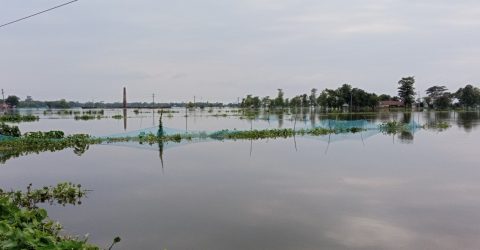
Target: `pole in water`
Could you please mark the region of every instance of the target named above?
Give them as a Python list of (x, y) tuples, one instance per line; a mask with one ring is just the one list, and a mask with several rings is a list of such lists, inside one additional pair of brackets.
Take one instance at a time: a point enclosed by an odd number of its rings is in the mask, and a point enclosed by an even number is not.
[(126, 109), (127, 107), (127, 100), (126, 91), (126, 87), (124, 87), (123, 90), (123, 108)]

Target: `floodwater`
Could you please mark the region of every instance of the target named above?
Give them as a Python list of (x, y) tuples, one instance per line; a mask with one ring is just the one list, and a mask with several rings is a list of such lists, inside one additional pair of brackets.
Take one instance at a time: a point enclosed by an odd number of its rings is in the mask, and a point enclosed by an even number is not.
[[(184, 109), (178, 109), (178, 113), (163, 116), (164, 126), (176, 131), (211, 131), (235, 128), (241, 130), (269, 128), (310, 127), (333, 121), (362, 121), (367, 125), (393, 120), (424, 125), (445, 121), (452, 126), (445, 130), (421, 128), (397, 135), (387, 135), (373, 130), (354, 134), (262, 140), (210, 141), (167, 145), (160, 153), (158, 145), (119, 144), (91, 146), (82, 156), (75, 155), (71, 149), (24, 156), (10, 159), (0, 166), (0, 182), (3, 189), (24, 189), (30, 182), (36, 187), (67, 181), (78, 183), (91, 190), (80, 206), (46, 206), (51, 218), (61, 222), (68, 233), (82, 236), (89, 232), (89, 242), (107, 247), (117, 234), (123, 239), (114, 249), (419, 249), (480, 249), (480, 163), (478, 151), (480, 144), (480, 112), (419, 112), (411, 114), (389, 113), (327, 116), (309, 112), (296, 115), (260, 114), (259, 119), (249, 119), (221, 110), (189, 112), (186, 118)], [(158, 114), (147, 109), (136, 115), (130, 109), (127, 121), (109, 118), (89, 121), (78, 121), (69, 116), (43, 115), (42, 111), (23, 111), (38, 114), (43, 118), (36, 122), (18, 124), (22, 132), (41, 130), (63, 130), (69, 133), (89, 133), (97, 136), (120, 135), (158, 126)], [(105, 115), (122, 114), (122, 110), (107, 110)]]

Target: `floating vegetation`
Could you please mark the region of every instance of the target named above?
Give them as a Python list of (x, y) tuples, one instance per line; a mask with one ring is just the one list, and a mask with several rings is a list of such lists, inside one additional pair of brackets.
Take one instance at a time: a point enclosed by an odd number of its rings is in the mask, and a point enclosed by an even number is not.
[(0, 122), (0, 135), (7, 136), (16, 137), (20, 137), (21, 135), (21, 133), (18, 127), (19, 126), (10, 126), (2, 122), (1, 124)]
[[(73, 204), (81, 204), (80, 199), (85, 196), (86, 192), (81, 186), (70, 183), (61, 183), (54, 187), (51, 186), (36, 190), (31, 190), (31, 184), (27, 187), (27, 192), (17, 191), (4, 192), (0, 188), (0, 249), (73, 249), (96, 250), (101, 248), (87, 243), (87, 239), (83, 239), (73, 236), (66, 236), (63, 232), (61, 233), (63, 227), (60, 224), (49, 219), (46, 210), (37, 206), (37, 204), (44, 203), (57, 203), (62, 205)], [(116, 237), (113, 242), (112, 246), (120, 241), (120, 237)]]
[(254, 139), (252, 140), (265, 139), (286, 138), (296, 136), (294, 135), (305, 136), (303, 135), (319, 136), (331, 134), (348, 133), (354, 133), (362, 131), (364, 129), (352, 127), (354, 128), (331, 129), (321, 128), (306, 129), (294, 130), (289, 128), (285, 129), (277, 129), (255, 130), (246, 131), (228, 130), (223, 130), (215, 132), (209, 135), (210, 138), (219, 140), (228, 139)]
[(121, 115), (113, 115), (112, 118), (115, 119), (121, 119), (124, 117)]
[(102, 139), (93, 138), (88, 135), (82, 134), (69, 135), (65, 137), (61, 136), (64, 133), (60, 131), (51, 131), (49, 132), (28, 132), (23, 136), (6, 140), (0, 141), (0, 162), (3, 163), (10, 159), (34, 153), (46, 152), (48, 151), (53, 152), (63, 150), (67, 148), (73, 148), (74, 154), (81, 155), (89, 148), (89, 145), (101, 143)]
[[(80, 111), (66, 110), (57, 110), (55, 113), (55, 114), (60, 115), (65, 115), (80, 114)], [(54, 111), (52, 110), (46, 110), (42, 113), (45, 115), (53, 115), (54, 113)]]
[(63, 139), (64, 137), (64, 132), (62, 131), (55, 131), (43, 132), (40, 131), (36, 132), (28, 132), (24, 134), (24, 138), (31, 139), (40, 139), (42, 140), (47, 139)]
[(13, 203), (22, 207), (32, 209), (37, 208), (37, 204), (45, 203), (49, 203), (50, 205), (57, 204), (64, 206), (69, 205), (81, 205), (81, 198), (86, 196), (87, 190), (82, 189), (80, 184), (76, 185), (71, 183), (61, 183), (54, 187), (50, 186), (46, 186), (41, 189), (32, 190), (32, 183), (27, 188), (27, 192), (17, 191), (13, 191), (5, 192), (0, 189), (0, 196), (9, 197)]
[(75, 115), (74, 118), (76, 120), (91, 120), (100, 119), (103, 117), (100, 115), (96, 115), (84, 114), (82, 115)]
[(82, 114), (91, 115), (99, 115), (103, 116), (104, 114), (104, 110), (102, 109), (100, 110), (91, 110), (83, 111)]
[(170, 114), (176, 113), (180, 113), (180, 111), (173, 110), (167, 109), (161, 109), (157, 111), (157, 113)]
[(5, 115), (0, 115), (0, 122), (10, 122), (14, 123), (25, 122), (32, 122), (40, 120), (38, 116), (30, 115), (29, 115), (9, 114)]

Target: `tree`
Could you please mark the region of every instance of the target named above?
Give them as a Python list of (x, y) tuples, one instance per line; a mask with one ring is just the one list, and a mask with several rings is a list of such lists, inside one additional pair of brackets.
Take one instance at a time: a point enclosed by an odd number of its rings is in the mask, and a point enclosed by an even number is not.
[(310, 104), (313, 106), (317, 106), (317, 96), (316, 98), (317, 89), (315, 88), (314, 87), (311, 91), (311, 93), (309, 97)]
[(284, 105), (284, 94), (282, 89), (278, 89), (278, 94), (276, 98), (274, 100), (274, 106), (279, 107), (283, 107)]
[(464, 106), (467, 107), (472, 107), (476, 105), (480, 104), (480, 89), (476, 88), (471, 85), (467, 85), (463, 88), (461, 88), (455, 93), (455, 97), (459, 100), (459, 104)]
[(5, 99), (6, 104), (10, 105), (11, 106), (17, 106), (20, 100), (20, 98), (16, 96), (12, 95), (14, 96), (8, 96), (6, 100)]
[(449, 106), (448, 102), (449, 103), (451, 103), (450, 93), (446, 93), (447, 89), (445, 86), (432, 86), (426, 90), (427, 98), (425, 98), (425, 100), (429, 106), (439, 106), (440, 103), (441, 108), (445, 108)]
[(414, 86), (415, 80), (413, 76), (409, 76), (411, 77), (405, 77), (401, 79), (398, 83), (399, 87), (398, 88), (398, 94), (401, 99), (404, 103), (406, 108), (414, 103), (415, 90)]
[(349, 106), (351, 106), (352, 92), (352, 86), (348, 84), (344, 84), (339, 88), (337, 89), (338, 97), (340, 98), (339, 101), (339, 106), (343, 105), (344, 104), (349, 104)]
[(269, 108), (271, 104), (271, 101), (269, 96), (264, 96), (266, 97), (262, 98), (261, 102), (261, 106), (265, 108)]
[(448, 92), (445, 92), (440, 96), (435, 99), (433, 103), (436, 108), (441, 109), (446, 109), (450, 107), (452, 103), (452, 94)]
[(309, 102), (307, 94), (303, 94), (301, 97), (301, 106), (303, 107), (307, 107), (309, 106)]
[(382, 95), (378, 96), (378, 100), (381, 101), (388, 101), (392, 99), (393, 98), (389, 95), (385, 94), (380, 94)]
[(434, 99), (435, 99), (443, 95), (448, 89), (444, 86), (432, 86), (426, 90), (426, 94), (430, 97)]

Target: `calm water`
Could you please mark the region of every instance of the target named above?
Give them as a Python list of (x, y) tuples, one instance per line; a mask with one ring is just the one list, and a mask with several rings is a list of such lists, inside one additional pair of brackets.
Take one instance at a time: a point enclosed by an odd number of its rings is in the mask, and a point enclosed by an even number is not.
[[(164, 126), (180, 131), (210, 131), (228, 128), (249, 129), (317, 126), (327, 120), (364, 120), (368, 125), (395, 119), (401, 121), (422, 124), (444, 121), (453, 125), (444, 131), (421, 129), (399, 135), (384, 135), (376, 131), (366, 131), (358, 134), (252, 141), (213, 141), (176, 145), (167, 145), (161, 156), (157, 145), (149, 146), (133, 144), (91, 146), (82, 156), (77, 156), (69, 149), (60, 152), (35, 154), (9, 160), (0, 167), (0, 181), (2, 189), (24, 188), (31, 182), (37, 187), (67, 181), (81, 184), (92, 191), (80, 206), (47, 206), (51, 218), (62, 222), (69, 233), (82, 235), (90, 233), (89, 241), (106, 247), (118, 234), (123, 240), (115, 249), (474, 249), (480, 248), (480, 163), (478, 152), (480, 145), (480, 113), (386, 113), (373, 115), (339, 116), (325, 116), (308, 112), (294, 116), (261, 114), (258, 120), (242, 119), (238, 116), (213, 117), (217, 111), (191, 112), (186, 118), (183, 109), (171, 117), (164, 116)], [(126, 130), (123, 120), (105, 119), (89, 121), (76, 121), (70, 116), (45, 116), (39, 111), (42, 118), (39, 122), (19, 124), (22, 131), (61, 129), (69, 133), (87, 133), (99, 136), (122, 134), (158, 125), (158, 114), (129, 112)], [(105, 115), (121, 114), (122, 110), (110, 110)]]

